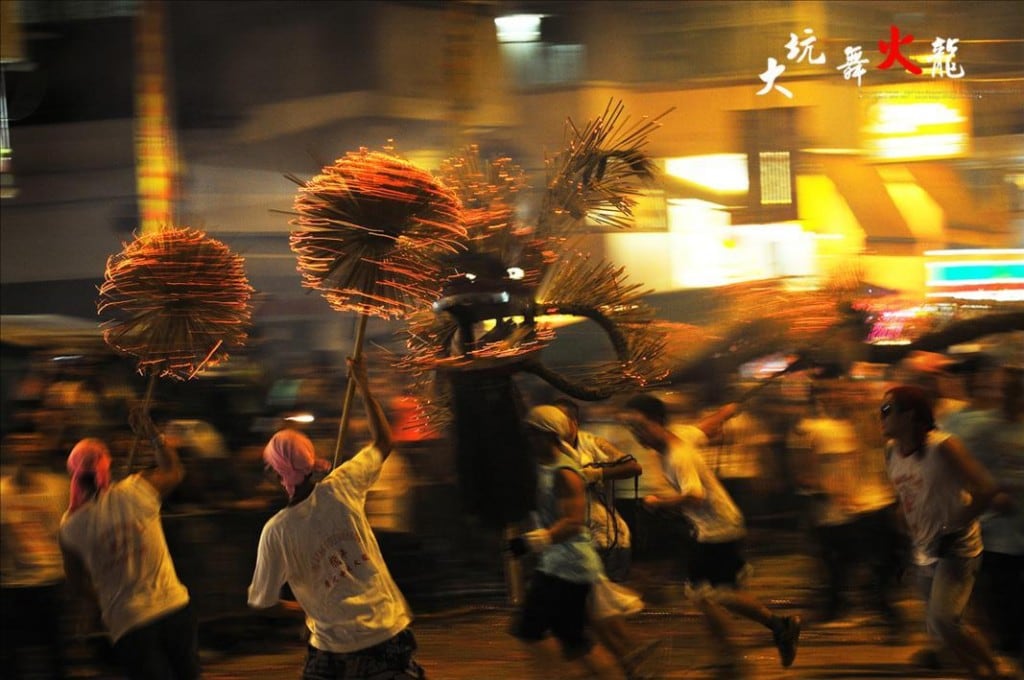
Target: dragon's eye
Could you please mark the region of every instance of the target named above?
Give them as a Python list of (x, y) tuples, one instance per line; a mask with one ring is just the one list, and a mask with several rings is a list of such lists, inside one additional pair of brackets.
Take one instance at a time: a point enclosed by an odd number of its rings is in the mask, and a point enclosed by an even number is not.
[(508, 277), (513, 280), (520, 280), (524, 278), (525, 274), (524, 269), (517, 267), (509, 267), (507, 270)]

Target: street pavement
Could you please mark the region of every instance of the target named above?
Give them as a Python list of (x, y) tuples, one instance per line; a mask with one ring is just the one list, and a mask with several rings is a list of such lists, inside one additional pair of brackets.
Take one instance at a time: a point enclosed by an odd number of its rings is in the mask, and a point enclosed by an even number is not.
[[(800, 614), (805, 622), (795, 663), (788, 670), (781, 667), (769, 631), (749, 621), (736, 618), (734, 631), (743, 652), (745, 677), (755, 680), (917, 678), (934, 680), (967, 677), (961, 670), (929, 671), (909, 666), (909, 656), (924, 643), (922, 608), (907, 587), (899, 604), (908, 622), (906, 634), (895, 638), (870, 611), (856, 609), (838, 624), (820, 625), (814, 622), (816, 565), (813, 559), (794, 548), (749, 555), (755, 568), (748, 589), (779, 614)], [(533, 677), (527, 654), (507, 632), (514, 610), (500, 594), (500, 584), (483, 584), (475, 595), (469, 592), (418, 614), (413, 626), (420, 647), (417, 657), (431, 680), (526, 680)], [(685, 601), (681, 584), (671, 576), (672, 565), (655, 561), (635, 565), (633, 586), (643, 593), (647, 609), (629, 620), (631, 629), (640, 641), (662, 640), (647, 666), (655, 678), (711, 679), (715, 677), (710, 641), (696, 610)], [(253, 618), (222, 627), (216, 636), (204, 634), (203, 664), (205, 680), (294, 679), (300, 677), (304, 650), (299, 622)], [(567, 666), (545, 668), (544, 677), (552, 679), (581, 677)], [(77, 669), (76, 678), (113, 678), (117, 676), (93, 666)]]

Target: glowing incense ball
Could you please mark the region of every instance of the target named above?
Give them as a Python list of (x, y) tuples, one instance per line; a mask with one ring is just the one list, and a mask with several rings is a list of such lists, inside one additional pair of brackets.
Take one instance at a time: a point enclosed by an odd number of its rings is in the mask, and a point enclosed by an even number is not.
[(400, 317), (436, 298), (439, 285), (438, 256), (457, 252), (466, 233), (462, 220), (462, 206), (457, 196), (426, 171), (395, 156), (363, 149), (343, 156), (300, 187), (295, 199), (290, 244), (297, 257), (304, 286), (320, 291), (332, 307), (340, 311), (354, 311), (387, 319)]
[(232, 253), (224, 244), (194, 229), (178, 228), (140, 237), (108, 259), (104, 282), (99, 290), (98, 313), (108, 318), (101, 323), (105, 340), (113, 349), (137, 358), (139, 372), (184, 380), (193, 377), (201, 370), (227, 359), (228, 352), (244, 346), (251, 318), (250, 302), (253, 291), (244, 272), (243, 258)]

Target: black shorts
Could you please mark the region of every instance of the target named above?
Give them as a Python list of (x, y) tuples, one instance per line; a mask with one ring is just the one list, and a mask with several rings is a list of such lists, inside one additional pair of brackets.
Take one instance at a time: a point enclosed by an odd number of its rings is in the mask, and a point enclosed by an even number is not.
[(201, 677), (198, 637), (197, 618), (190, 602), (183, 607), (128, 631), (114, 643), (113, 648), (128, 678), (143, 680), (166, 677), (173, 677), (185, 680), (194, 680)]
[(523, 641), (540, 641), (550, 631), (561, 644), (563, 655), (568, 659), (578, 658), (588, 653), (594, 645), (584, 633), (587, 600), (592, 584), (570, 582), (536, 570), (532, 576), (522, 609), (512, 629), (512, 634)]
[(696, 544), (693, 557), (689, 565), (689, 581), (693, 584), (709, 583), (712, 587), (722, 585), (738, 586), (739, 577), (747, 564), (740, 551), (740, 543), (736, 541), (721, 543), (700, 543)]

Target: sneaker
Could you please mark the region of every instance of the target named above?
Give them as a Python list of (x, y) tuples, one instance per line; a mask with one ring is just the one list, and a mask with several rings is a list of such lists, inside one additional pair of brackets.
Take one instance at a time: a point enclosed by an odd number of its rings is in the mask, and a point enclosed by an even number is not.
[(776, 617), (772, 625), (772, 633), (774, 642), (779, 652), (781, 665), (788, 668), (793, 662), (795, 658), (801, 630), (801, 620), (799, 616), (789, 616), (787, 617)]

